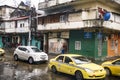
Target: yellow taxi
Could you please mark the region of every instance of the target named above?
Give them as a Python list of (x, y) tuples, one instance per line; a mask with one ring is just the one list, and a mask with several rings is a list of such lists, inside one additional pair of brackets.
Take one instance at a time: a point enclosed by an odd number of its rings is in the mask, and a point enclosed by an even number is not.
[(102, 79), (106, 77), (106, 72), (103, 67), (97, 64), (93, 63), (85, 57), (81, 55), (75, 54), (62, 54), (60, 55), (59, 55), (56, 57), (52, 59), (50, 59), (49, 64), (48, 66), (51, 71), (55, 73), (58, 72), (66, 73), (67, 74), (74, 75), (76, 79), (77, 80), (90, 79), (94, 80), (92, 79)]
[(109, 61), (103, 62), (102, 65), (105, 69), (107, 73), (108, 76), (112, 75), (119, 76), (120, 76), (120, 58), (117, 59)]
[(1, 48), (0, 49), (0, 56), (5, 54), (5, 50)]

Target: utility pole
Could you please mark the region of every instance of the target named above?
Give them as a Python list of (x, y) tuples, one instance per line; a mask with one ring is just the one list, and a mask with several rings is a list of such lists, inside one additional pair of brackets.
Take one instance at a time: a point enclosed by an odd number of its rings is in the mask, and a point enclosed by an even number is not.
[(29, 14), (28, 25), (29, 23), (29, 33), (28, 42), (28, 46), (32, 45), (31, 44), (31, 0), (27, 0), (26, 4), (27, 2), (28, 4), (30, 13)]
[(28, 24), (29, 22), (29, 35), (28, 42), (28, 46), (32, 45), (31, 44), (31, 11), (30, 13), (28, 21), (29, 19)]

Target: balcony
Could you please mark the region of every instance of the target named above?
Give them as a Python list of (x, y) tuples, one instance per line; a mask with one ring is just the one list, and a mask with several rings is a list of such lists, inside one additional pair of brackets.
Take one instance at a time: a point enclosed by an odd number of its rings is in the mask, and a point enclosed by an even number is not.
[(62, 30), (65, 30), (78, 29), (90, 27), (102, 27), (116, 30), (120, 30), (119, 26), (120, 24), (120, 23), (108, 21), (94, 20), (86, 20), (86, 21), (72, 22), (57, 23), (52, 23), (44, 25), (40, 25), (40, 23), (37, 28), (38, 31), (45, 31), (56, 30), (60, 30), (58, 31)]
[(44, 25), (41, 25), (39, 24), (37, 29), (40, 30), (65, 30), (78, 28), (78, 29), (83, 27), (84, 25), (82, 21), (80, 22), (72, 22), (58, 23), (52, 23)]
[(23, 28), (16, 28), (15, 31), (17, 33), (28, 33), (29, 32), (29, 28), (27, 27)]
[(5, 33), (28, 33), (29, 32), (29, 28), (7, 28), (3, 31), (5, 31)]
[(5, 31), (5, 33), (15, 33), (16, 29), (15, 31), (15, 28), (6, 28)]
[(51, 1), (41, 2), (38, 4), (38, 9), (42, 9), (50, 7), (61, 4), (68, 3), (76, 0), (49, 0)]
[(38, 9), (42, 9), (47, 8), (47, 2), (42, 2), (38, 4)]

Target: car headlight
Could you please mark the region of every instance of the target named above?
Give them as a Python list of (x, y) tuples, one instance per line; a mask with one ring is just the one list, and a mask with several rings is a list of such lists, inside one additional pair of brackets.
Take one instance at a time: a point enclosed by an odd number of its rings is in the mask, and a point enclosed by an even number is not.
[(94, 71), (90, 69), (86, 68), (84, 70), (89, 73), (93, 73)]

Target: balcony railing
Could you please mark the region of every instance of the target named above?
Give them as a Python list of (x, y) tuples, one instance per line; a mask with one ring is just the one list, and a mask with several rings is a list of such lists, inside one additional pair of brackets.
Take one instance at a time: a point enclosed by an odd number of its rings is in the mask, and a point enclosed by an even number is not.
[(58, 23), (51, 23), (53, 24), (49, 23), (51, 24), (41, 25), (39, 24), (37, 29), (40, 30), (58, 30), (63, 29), (61, 30), (65, 29), (69, 29), (80, 28), (82, 28), (84, 25), (82, 21), (80, 22), (72, 22)]
[(29, 32), (29, 28), (27, 27), (25, 28), (3, 28), (5, 29), (0, 31), (4, 31), (6, 33), (28, 33)]
[(66, 30), (75, 29), (79, 29), (89, 27), (103, 27), (116, 30), (120, 30), (119, 26), (120, 28), (119, 24), (120, 26), (120, 23), (108, 21), (96, 20), (86, 20), (86, 21), (72, 22), (58, 23), (51, 23), (44, 25), (39, 24), (37, 30), (41, 31), (39, 30), (43, 31), (44, 30)]
[(99, 27), (103, 26), (103, 22), (105, 21), (98, 19), (93, 19), (91, 20), (84, 20), (83, 23), (84, 21), (84, 26), (87, 27)]

